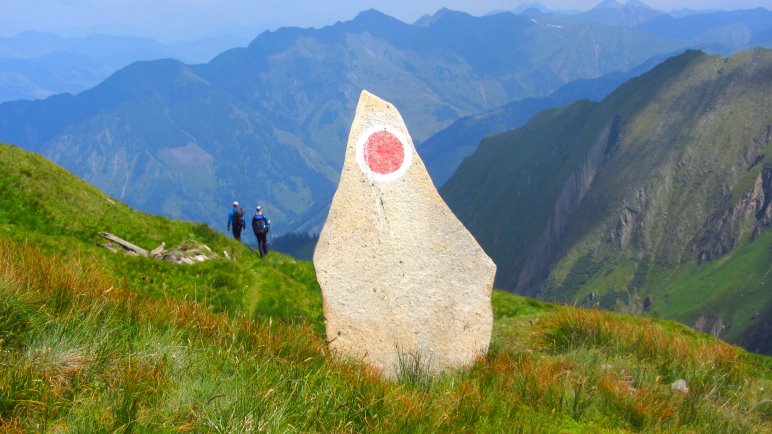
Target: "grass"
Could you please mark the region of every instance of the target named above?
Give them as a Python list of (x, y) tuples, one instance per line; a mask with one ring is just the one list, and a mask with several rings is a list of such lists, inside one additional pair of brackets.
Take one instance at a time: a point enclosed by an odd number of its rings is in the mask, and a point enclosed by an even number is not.
[[(290, 318), (321, 306), (321, 299), (312, 266), (274, 252), (264, 260), (244, 245), (232, 242), (206, 225), (169, 219), (136, 211), (105, 194), (40, 156), (12, 146), (0, 144), (0, 166), (3, 170), (0, 182), (0, 237), (36, 245), (45, 252), (89, 257), (101, 263), (114, 276), (118, 276), (118, 284), (155, 297), (189, 298), (211, 304), (218, 311), (241, 309), (281, 318)], [(101, 231), (107, 231), (147, 249), (151, 249), (165, 242), (169, 248), (192, 239), (210, 246), (222, 259), (185, 267), (142, 257), (129, 257), (94, 248), (101, 240), (96, 234)], [(274, 298), (278, 288), (298, 301), (291, 310)], [(238, 260), (226, 260), (224, 252)]]
[[(312, 321), (298, 318), (290, 322), (235, 311), (219, 312), (205, 302), (156, 296), (121, 287), (96, 259), (54, 257), (26, 244), (5, 240), (0, 243), (0, 340), (0, 428), (5, 430), (158, 432), (187, 431), (382, 431), (386, 432), (485, 431), (706, 431), (719, 426), (723, 432), (765, 432), (771, 428), (769, 397), (772, 375), (764, 359), (673, 323), (593, 311), (556, 307), (498, 292), (494, 296), (497, 318), (491, 350), (470, 369), (431, 379), (421, 369), (421, 361), (408, 358), (400, 382), (385, 381), (367, 367), (332, 356)], [(687, 396), (670, 391), (670, 382), (684, 378), (692, 389)]]
[(739, 341), (742, 337), (742, 332), (747, 329), (753, 317), (769, 302), (769, 295), (772, 289), (772, 233), (768, 230), (760, 233), (759, 237), (753, 242), (744, 242), (734, 251), (716, 261), (698, 265), (694, 263), (685, 264), (673, 272), (667, 273), (660, 271), (658, 278), (652, 285), (654, 295), (665, 301), (656, 305), (656, 312), (664, 317), (675, 318), (692, 325), (701, 315), (708, 314), (731, 319), (731, 327), (726, 336), (728, 340)]
[[(40, 158), (9, 147), (0, 147), (4, 170), (0, 182), (7, 193), (0, 202), (0, 432), (439, 432), (709, 432), (769, 432), (772, 428), (770, 397), (772, 362), (674, 323), (552, 305), (498, 291), (493, 292), (495, 322), (490, 350), (470, 368), (436, 377), (427, 376), (421, 360), (406, 354), (399, 382), (386, 381), (370, 368), (330, 353), (325, 341), (320, 295), (312, 264), (273, 253), (261, 261), (244, 246), (197, 225), (141, 214), (113, 201)], [(98, 248), (90, 231), (108, 229), (146, 247), (193, 238), (236, 257), (187, 266), (116, 254)], [(17, 177), (27, 159), (45, 168), (39, 176)], [(685, 378), (691, 390), (685, 395), (670, 390), (671, 382)], [(37, 221), (34, 214), (58, 212), (63, 218)], [(74, 196), (57, 203), (68, 188)], [(34, 207), (27, 204), (33, 196), (41, 199)]]

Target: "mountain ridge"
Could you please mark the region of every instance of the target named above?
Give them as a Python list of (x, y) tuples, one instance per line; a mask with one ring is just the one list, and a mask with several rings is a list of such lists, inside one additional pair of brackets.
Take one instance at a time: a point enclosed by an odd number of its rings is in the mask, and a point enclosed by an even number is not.
[(7, 101), (27, 99), (39, 99), (65, 92), (75, 94), (97, 85), (111, 74), (135, 61), (169, 58), (177, 58), (193, 64), (207, 61), (227, 47), (234, 47), (242, 43), (240, 38), (207, 38), (191, 42), (165, 44), (150, 38), (134, 36), (119, 36), (103, 34), (92, 34), (81, 37), (62, 37), (54, 33), (29, 31), (6, 37), (0, 37), (0, 101)]
[(642, 74), (670, 56), (666, 55), (653, 58), (629, 71), (611, 73), (595, 79), (576, 80), (563, 86), (550, 95), (540, 98), (527, 98), (508, 103), (491, 111), (462, 117), (446, 128), (436, 133), (419, 145), (419, 150), (436, 186), (441, 187), (448, 180), (464, 158), (472, 154), (484, 137), (498, 134), (522, 126), (535, 115), (545, 110), (558, 107), (581, 99), (600, 100), (630, 78)]
[[(0, 138), (41, 152), (130, 204), (161, 214), (206, 222), (215, 228), (222, 229), (222, 212), (232, 200), (265, 205), (274, 217), (276, 233), (317, 231), (323, 222), (342, 162), (342, 151), (358, 93), (364, 88), (388, 99), (398, 106), (417, 145), (462, 116), (483, 112), (514, 100), (546, 95), (568, 82), (632, 68), (654, 56), (680, 49), (683, 41), (663, 39), (625, 27), (583, 23), (559, 28), (508, 13), (479, 17), (447, 10), (429, 27), (410, 26), (377, 11), (366, 11), (354, 19), (318, 29), (287, 28), (263, 33), (246, 47), (228, 50), (206, 64), (188, 65), (166, 60), (135, 63), (114, 74), (94, 89), (72, 96), (61, 95), (38, 102), (0, 103)], [(189, 149), (197, 158), (180, 158)], [(502, 38), (513, 41), (508, 44), (498, 43)]]
[[(724, 302), (709, 309), (706, 299), (684, 299), (679, 293), (697, 290), (683, 282), (707, 275), (729, 275), (749, 261), (762, 265), (769, 236), (763, 234), (755, 244), (749, 237), (752, 232), (768, 234), (752, 214), (764, 211), (763, 204), (742, 197), (765, 197), (763, 171), (770, 155), (768, 133), (772, 121), (762, 89), (772, 87), (772, 50), (757, 49), (724, 58), (688, 51), (623, 84), (601, 102), (582, 102), (541, 113), (522, 128), (485, 139), (473, 156), (466, 159), (440, 192), (502, 270), (496, 283), (506, 289), (550, 299), (623, 310), (661, 312), (693, 326), (702, 315), (712, 315), (735, 327), (722, 329), (719, 334), (735, 342), (743, 342), (743, 333), (752, 324), (759, 324), (757, 308), (768, 302), (762, 294), (769, 283), (763, 278), (765, 267), (748, 270), (738, 286), (724, 276), (711, 292)], [(733, 291), (744, 289), (760, 301), (728, 300)], [(742, 259), (740, 254), (725, 256), (724, 267), (716, 258), (737, 251), (751, 251)], [(700, 265), (699, 256), (715, 261), (716, 265)], [(682, 301), (669, 306), (667, 300), (681, 297)], [(732, 209), (747, 209), (760, 207), (752, 213)], [(680, 276), (669, 282), (667, 275)]]

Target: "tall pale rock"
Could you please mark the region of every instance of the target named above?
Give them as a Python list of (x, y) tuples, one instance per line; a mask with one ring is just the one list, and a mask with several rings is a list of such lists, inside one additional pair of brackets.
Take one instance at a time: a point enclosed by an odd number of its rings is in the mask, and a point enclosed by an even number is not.
[(435, 373), (470, 364), (487, 350), (492, 330), (491, 293), (496, 266), (440, 197), (415, 149), (401, 116), (393, 105), (363, 90), (360, 97), (348, 142), (341, 179), (314, 254), (314, 263), (323, 295), (327, 337), (331, 348), (340, 354), (352, 356), (379, 368), (384, 375), (391, 378), (398, 377), (401, 366), (416, 367)]

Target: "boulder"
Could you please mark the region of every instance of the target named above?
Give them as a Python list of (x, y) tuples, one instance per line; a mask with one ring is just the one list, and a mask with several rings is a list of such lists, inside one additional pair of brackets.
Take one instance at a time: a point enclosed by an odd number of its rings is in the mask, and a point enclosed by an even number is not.
[[(135, 245), (112, 234), (105, 232), (97, 233), (109, 242), (98, 244), (114, 253), (119, 252), (118, 247), (122, 248), (125, 254), (131, 256), (144, 256), (175, 263), (188, 265), (209, 260), (217, 259), (217, 255), (206, 245), (195, 240), (188, 240), (176, 247), (167, 250), (164, 242), (150, 252)], [(227, 258), (227, 253), (224, 252)]]
[(415, 148), (401, 116), (393, 105), (363, 90), (350, 132), (341, 178), (315, 251), (313, 260), (324, 301), (323, 308), (329, 345), (338, 354), (359, 359), (378, 368), (387, 378), (398, 378), (407, 369), (424, 371), (431, 374), (469, 365), (487, 351), (492, 329), (491, 293), (496, 266), (440, 197)]

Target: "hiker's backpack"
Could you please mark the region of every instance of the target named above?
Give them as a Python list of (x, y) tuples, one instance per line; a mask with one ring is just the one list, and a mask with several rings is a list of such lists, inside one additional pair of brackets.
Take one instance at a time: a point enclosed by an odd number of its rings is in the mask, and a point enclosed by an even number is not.
[(252, 222), (252, 227), (255, 234), (262, 235), (266, 234), (269, 230), (269, 225), (266, 217), (261, 215), (254, 215)]
[(239, 227), (237, 228), (242, 229), (245, 227), (245, 223), (244, 216), (245, 212), (243, 208), (239, 208), (234, 214), (234, 227)]

